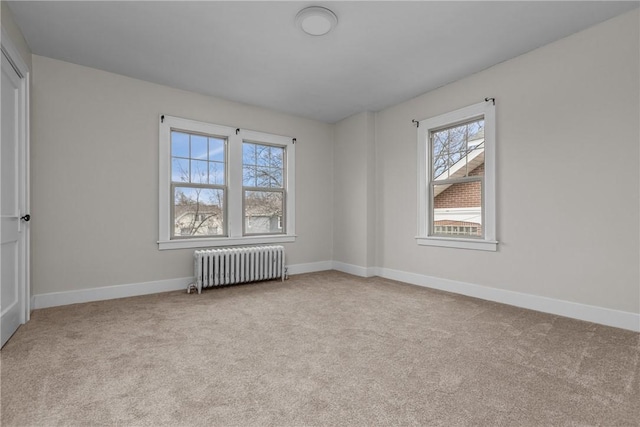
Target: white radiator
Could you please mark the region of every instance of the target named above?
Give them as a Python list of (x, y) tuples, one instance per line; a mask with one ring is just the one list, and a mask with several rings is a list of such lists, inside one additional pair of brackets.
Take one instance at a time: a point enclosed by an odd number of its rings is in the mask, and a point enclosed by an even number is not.
[(284, 281), (285, 275), (285, 255), (283, 246), (256, 246), (254, 247), (226, 248), (207, 250), (199, 250), (194, 252), (195, 284), (199, 293), (204, 288), (280, 278)]

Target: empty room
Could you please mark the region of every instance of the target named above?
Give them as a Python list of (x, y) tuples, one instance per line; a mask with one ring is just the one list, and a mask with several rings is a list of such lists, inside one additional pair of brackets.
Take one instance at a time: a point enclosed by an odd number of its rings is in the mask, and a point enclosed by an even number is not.
[(640, 426), (640, 14), (638, 1), (2, 1), (1, 173), (0, 422), (3, 426), (407, 426)]

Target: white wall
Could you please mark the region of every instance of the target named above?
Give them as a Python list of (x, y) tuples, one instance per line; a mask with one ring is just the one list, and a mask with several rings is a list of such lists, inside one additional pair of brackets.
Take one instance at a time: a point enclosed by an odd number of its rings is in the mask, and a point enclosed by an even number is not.
[(12, 42), (18, 51), (22, 59), (31, 71), (32, 65), (31, 54), (31, 50), (26, 42), (22, 33), (14, 20), (13, 14), (5, 1), (0, 1), (0, 7), (1, 21), (2, 27), (7, 33)]
[[(635, 313), (640, 312), (639, 241), (639, 122), (640, 108), (638, 11), (636, 10), (378, 113), (376, 123), (378, 225), (377, 262), (379, 267)], [(420, 246), (416, 245), (416, 129), (410, 120), (427, 118), (479, 102), (486, 97), (496, 97), (497, 133), (497, 211), (498, 253)]]
[(158, 251), (158, 122), (160, 113), (237, 127), (296, 137), (296, 220), (297, 242), (287, 245), (288, 265), (332, 260), (333, 126), (272, 111), (162, 86), (64, 62), (33, 55), (32, 181), (32, 293), (38, 294), (153, 281), (192, 276), (192, 250)]
[[(335, 124), (334, 173), (334, 199), (333, 260), (340, 263), (366, 268), (375, 267), (375, 191), (374, 180), (375, 154), (374, 113), (366, 112), (354, 115)], [(368, 275), (367, 271), (361, 269), (354, 274)]]

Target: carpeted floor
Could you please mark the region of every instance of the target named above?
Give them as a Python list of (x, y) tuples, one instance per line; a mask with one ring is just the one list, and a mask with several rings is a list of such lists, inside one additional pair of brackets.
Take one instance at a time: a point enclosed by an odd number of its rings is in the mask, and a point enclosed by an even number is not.
[(334, 271), (295, 276), (284, 283), (272, 282), (207, 290), (201, 296), (177, 292), (38, 310), (1, 351), (1, 426), (103, 425), (252, 426), (499, 425), (639, 425), (640, 415), (640, 345), (637, 333), (549, 315), (376, 278), (362, 279)]

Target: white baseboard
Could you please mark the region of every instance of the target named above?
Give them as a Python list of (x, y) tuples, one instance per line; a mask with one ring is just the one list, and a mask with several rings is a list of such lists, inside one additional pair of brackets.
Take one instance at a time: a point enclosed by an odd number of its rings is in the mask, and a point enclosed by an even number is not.
[[(495, 288), (385, 268), (375, 267), (369, 268), (333, 261), (323, 261), (311, 263), (288, 265), (288, 273), (293, 275), (334, 269), (350, 274), (362, 277), (378, 276), (411, 284), (450, 292), (538, 311), (620, 328), (640, 332), (640, 314), (616, 310)], [(31, 309), (37, 309), (79, 303), (120, 298), (186, 289), (189, 283), (193, 283), (193, 277), (181, 278), (70, 291), (33, 295), (31, 299)]]
[(456, 281), (400, 271), (386, 268), (377, 268), (376, 272), (378, 276), (407, 283), (469, 296), (542, 312), (591, 322), (604, 325), (640, 332), (640, 314), (622, 311), (539, 296)]
[(300, 264), (288, 265), (287, 270), (289, 275), (301, 274), (315, 272), (320, 271), (324, 271), (333, 269), (332, 261), (322, 261), (318, 262)]
[(78, 290), (33, 295), (31, 299), (31, 310), (36, 309), (102, 300), (106, 300), (120, 298), (186, 289), (189, 284), (193, 282), (194, 277), (187, 277), (185, 278), (180, 278), (147, 282), (130, 284), (118, 285)]
[(372, 277), (376, 275), (376, 268), (372, 268), (359, 266), (351, 264), (344, 263), (336, 261), (333, 261), (332, 264), (333, 269), (339, 271), (350, 274), (362, 277)]
[[(179, 290), (186, 290), (187, 286), (194, 281), (193, 277), (180, 278), (139, 283), (118, 285), (95, 288), (50, 293), (34, 295), (31, 298), (31, 310), (80, 303), (121, 298)], [(300, 274), (319, 271), (332, 270), (332, 261), (319, 262), (293, 265), (288, 266), (288, 274)]]

